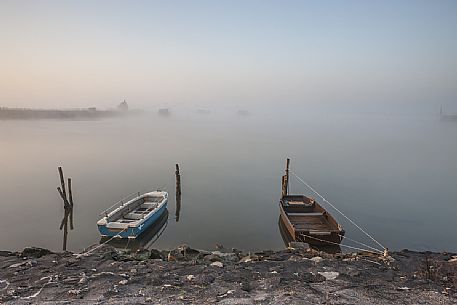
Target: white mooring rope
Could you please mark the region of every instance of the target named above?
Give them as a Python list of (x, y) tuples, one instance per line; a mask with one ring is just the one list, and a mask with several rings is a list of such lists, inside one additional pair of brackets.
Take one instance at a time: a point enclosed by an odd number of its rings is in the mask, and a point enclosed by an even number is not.
[(369, 252), (377, 255), (380, 254), (378, 249), (375, 250), (379, 252), (377, 252), (357, 247), (347, 245), (343, 244), (340, 244), (333, 242), (321, 239), (305, 234), (302, 233), (301, 236), (307, 237), (313, 239), (330, 244), (337, 246), (340, 246), (361, 251)]
[(337, 208), (324, 197), (313, 188), (301, 178), (294, 172), (290, 171), (295, 177), (313, 192), (319, 196), (323, 201), (327, 203), (334, 209), (349, 221), (367, 236), (377, 244), (384, 250), (387, 248), (385, 247), (373, 237), (363, 229), (347, 216)]
[(355, 243), (366, 247), (372, 250), (381, 253), (379, 254), (383, 254), (383, 251), (379, 250), (379, 249), (366, 244), (356, 240), (350, 238), (344, 235), (340, 235), (339, 233), (339, 235), (342, 239), (346, 239)]
[(76, 254), (74, 255), (78, 258), (80, 258), (82, 256), (86, 256), (93, 252), (94, 251), (100, 248), (106, 244), (108, 243), (115, 238), (120, 237), (121, 233), (122, 233), (128, 229), (130, 227), (128, 227), (124, 229), (117, 234), (113, 236), (106, 241), (97, 246), (92, 249), (88, 250), (88, 251)]

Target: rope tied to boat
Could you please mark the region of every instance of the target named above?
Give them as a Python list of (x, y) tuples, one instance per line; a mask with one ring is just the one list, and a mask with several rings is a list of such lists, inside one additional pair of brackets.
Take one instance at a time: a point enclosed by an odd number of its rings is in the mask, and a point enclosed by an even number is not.
[(356, 240), (350, 238), (344, 235), (337, 234), (342, 238), (343, 240), (343, 238), (353, 242), (360, 245), (377, 252), (380, 254), (381, 254), (385, 253), (379, 249), (366, 244)]
[(95, 247), (87, 251), (76, 254), (75, 253), (76, 258), (79, 258), (83, 256), (87, 256), (91, 253), (100, 248), (106, 244), (108, 243), (115, 238), (117, 238), (121, 236), (121, 232), (122, 233), (128, 229), (130, 228), (128, 227), (126, 227), (117, 234), (113, 236), (106, 241)]
[[(383, 253), (388, 249), (384, 246), (371, 235), (367, 232), (351, 219), (347, 216), (330, 202), (318, 192), (311, 186), (301, 178), (294, 172), (290, 171), (297, 179), (307, 187), (314, 193), (319, 196), (322, 200), (331, 206), (331, 207), (345, 218), (357, 228), (367, 236), (378, 245), (383, 249), (381, 250), (374, 248), (375, 249), (380, 252)], [(373, 247), (368, 246), (363, 244), (363, 245), (373, 249)], [(362, 244), (363, 243), (357, 242), (358, 243)], [(350, 240), (352, 239), (347, 238)]]
[(343, 244), (340, 244), (326, 240), (320, 239), (316, 237), (309, 235), (301, 233), (301, 237), (302, 236), (313, 239), (318, 241), (327, 243), (332, 245), (345, 247), (348, 248), (356, 250), (361, 251), (369, 252), (378, 255), (383, 253), (383, 252), (377, 249), (374, 249), (377, 251), (373, 251), (361, 248)]

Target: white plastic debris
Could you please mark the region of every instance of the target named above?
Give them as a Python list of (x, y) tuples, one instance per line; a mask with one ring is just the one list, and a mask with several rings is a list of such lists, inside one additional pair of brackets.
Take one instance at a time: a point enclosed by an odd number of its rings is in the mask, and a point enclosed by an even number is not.
[(196, 277), (193, 275), (187, 275), (187, 277), (186, 277), (188, 281), (190, 281)]

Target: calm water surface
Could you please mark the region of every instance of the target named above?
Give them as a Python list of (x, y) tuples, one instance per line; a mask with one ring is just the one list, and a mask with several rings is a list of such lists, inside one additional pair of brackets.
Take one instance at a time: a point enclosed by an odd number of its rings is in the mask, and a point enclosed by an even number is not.
[[(168, 117), (159, 117), (154, 114), (128, 119), (112, 119), (96, 121), (0, 121), (0, 249), (18, 249), (32, 245), (60, 250), (62, 233), (58, 230), (63, 210), (56, 188), (59, 184), (57, 166), (62, 164), (66, 176), (73, 178), (76, 229), (69, 234), (69, 249), (77, 251), (101, 240), (95, 225), (100, 212), (131, 192), (164, 188), (170, 192), (169, 213), (165, 228), (153, 246), (168, 249), (184, 242), (198, 248), (214, 248), (216, 244), (244, 249), (283, 248), (284, 244), (278, 229), (280, 182), (286, 156), (292, 158), (292, 169), (390, 249), (444, 250), (457, 251), (457, 236), (455, 232), (457, 213), (457, 124), (441, 122), (435, 117), (336, 115), (317, 115), (287, 117), (280, 115), (253, 114), (249, 116), (174, 113)], [(182, 204), (179, 221), (175, 220), (174, 163), (180, 163), (182, 176)], [(329, 209), (344, 226), (349, 237), (368, 242), (357, 230), (335, 212)], [(291, 183), (291, 192), (312, 195), (294, 178)]]

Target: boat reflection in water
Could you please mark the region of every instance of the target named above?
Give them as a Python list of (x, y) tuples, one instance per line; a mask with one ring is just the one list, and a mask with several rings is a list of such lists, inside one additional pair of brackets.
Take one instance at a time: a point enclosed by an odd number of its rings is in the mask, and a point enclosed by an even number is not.
[(168, 217), (169, 213), (167, 208), (163, 213), (157, 221), (153, 224), (148, 227), (148, 229), (136, 238), (132, 239), (124, 238), (120, 238), (102, 237), (99, 244), (106, 243), (116, 248), (121, 249), (129, 249), (134, 251), (142, 249), (150, 249), (154, 243), (158, 240), (166, 228), (168, 223)]
[[(295, 239), (293, 238), (287, 229), (283, 221), (281, 216), (279, 216), (278, 225), (281, 236), (286, 247), (289, 247), (290, 242), (303, 242), (303, 240)], [(337, 245), (330, 245), (326, 246), (320, 245), (311, 245), (306, 243), (307, 247), (311, 249), (321, 251), (332, 254), (339, 253), (341, 253), (341, 247)]]

